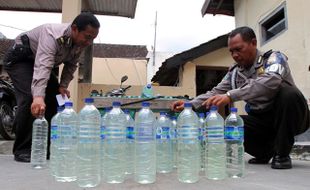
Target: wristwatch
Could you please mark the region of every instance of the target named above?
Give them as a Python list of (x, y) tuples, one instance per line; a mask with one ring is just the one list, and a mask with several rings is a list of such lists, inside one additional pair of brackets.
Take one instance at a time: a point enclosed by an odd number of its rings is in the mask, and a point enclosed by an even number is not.
[(231, 94), (228, 92), (226, 92), (226, 94), (232, 103), (232, 101)]

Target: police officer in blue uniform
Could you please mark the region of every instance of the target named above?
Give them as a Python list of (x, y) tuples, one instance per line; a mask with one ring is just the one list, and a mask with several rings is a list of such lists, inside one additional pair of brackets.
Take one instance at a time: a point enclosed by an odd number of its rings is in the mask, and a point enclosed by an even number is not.
[[(309, 127), (309, 111), (306, 99), (296, 86), (292, 77), (286, 56), (282, 53), (278, 51), (269, 51), (264, 53), (258, 50), (256, 36), (253, 30), (248, 27), (238, 27), (229, 34), (228, 47), (232, 57), (236, 63), (231, 67), (226, 75), (220, 83), (210, 91), (195, 98), (191, 101), (195, 109), (203, 107), (208, 108), (212, 105), (223, 106), (242, 100), (246, 102), (246, 110), (249, 115), (242, 115), (245, 125), (245, 132), (244, 141), (245, 151), (254, 157), (248, 161), (251, 164), (268, 164), (272, 158), (271, 167), (274, 169), (288, 169), (292, 167), (291, 159), (289, 155), (294, 143), (294, 136), (305, 132)], [(179, 111), (183, 109), (184, 105), (184, 101), (175, 101), (172, 106), (173, 111)]]

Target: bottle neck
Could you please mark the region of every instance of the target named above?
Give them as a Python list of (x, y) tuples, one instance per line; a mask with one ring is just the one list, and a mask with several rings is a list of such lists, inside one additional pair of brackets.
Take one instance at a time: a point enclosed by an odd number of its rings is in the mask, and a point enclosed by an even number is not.
[(219, 112), (216, 110), (212, 110), (211, 109), (210, 114), (215, 114)]
[(120, 106), (113, 106), (113, 109), (120, 109)]
[(193, 109), (190, 107), (185, 107), (183, 108), (187, 111), (191, 111)]
[(65, 109), (72, 109), (72, 106), (65, 106)]
[(43, 115), (40, 115), (36, 118), (38, 119), (42, 119), (40, 120), (45, 119), (44, 117), (44, 113)]

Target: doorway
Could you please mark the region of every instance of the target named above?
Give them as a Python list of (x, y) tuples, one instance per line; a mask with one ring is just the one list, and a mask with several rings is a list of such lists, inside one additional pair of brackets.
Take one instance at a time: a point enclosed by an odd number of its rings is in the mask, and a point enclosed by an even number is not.
[(205, 93), (210, 90), (218, 84), (223, 78), (226, 74), (228, 70), (228, 68), (226, 67), (207, 67), (200, 66), (196, 67), (196, 96)]

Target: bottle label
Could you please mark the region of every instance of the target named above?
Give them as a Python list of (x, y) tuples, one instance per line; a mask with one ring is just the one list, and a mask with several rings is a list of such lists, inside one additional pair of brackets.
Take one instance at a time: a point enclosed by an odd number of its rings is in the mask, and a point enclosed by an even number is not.
[(194, 127), (188, 126), (181, 126), (177, 131), (178, 141), (179, 143), (188, 144), (197, 144), (198, 142), (199, 133), (199, 129)]
[(105, 130), (105, 126), (101, 126), (100, 129), (100, 136), (101, 140), (105, 139), (105, 134), (106, 136)]
[(178, 138), (183, 139), (196, 139), (197, 141), (199, 133), (199, 129), (194, 127), (188, 126), (183, 126), (178, 129)]
[(126, 129), (126, 138), (129, 139), (134, 139), (134, 127), (128, 126)]
[(63, 126), (59, 126), (58, 131), (59, 129), (58, 137), (70, 138), (76, 139), (76, 133), (75, 129), (74, 131), (75, 127), (68, 125), (61, 125)]
[(125, 130), (122, 129), (108, 128), (106, 126), (105, 130), (106, 134), (105, 132), (105, 139), (122, 139), (126, 138), (126, 134)]
[(205, 129), (203, 128), (199, 128), (199, 134), (198, 138), (200, 141), (204, 141), (206, 139), (205, 134)]
[(208, 126), (206, 130), (206, 139), (208, 143), (224, 143), (224, 130), (222, 126)]
[(244, 130), (243, 126), (225, 126), (225, 139), (230, 140), (243, 140), (244, 138)]
[(135, 135), (136, 140), (148, 141), (152, 141), (155, 140), (155, 135), (153, 130), (153, 126), (152, 125), (148, 126), (144, 125), (144, 126), (137, 127), (136, 132), (136, 137)]
[(83, 125), (83, 124), (79, 126), (79, 133), (78, 138), (80, 143), (96, 143), (98, 142), (99, 134), (99, 129), (97, 128), (93, 128), (86, 124), (87, 125)]
[(177, 139), (177, 129), (175, 128), (170, 128), (170, 133), (169, 131), (170, 135), (169, 135), (171, 140)]
[(156, 138), (159, 139), (170, 139), (170, 134), (169, 130), (170, 132), (170, 127), (157, 127), (156, 134)]
[(207, 128), (207, 137), (208, 139), (217, 138), (224, 138), (224, 134), (223, 127), (218, 127), (216, 126), (214, 127), (211, 126)]
[(58, 129), (57, 125), (51, 125), (51, 140), (53, 141), (57, 139), (58, 139)]

